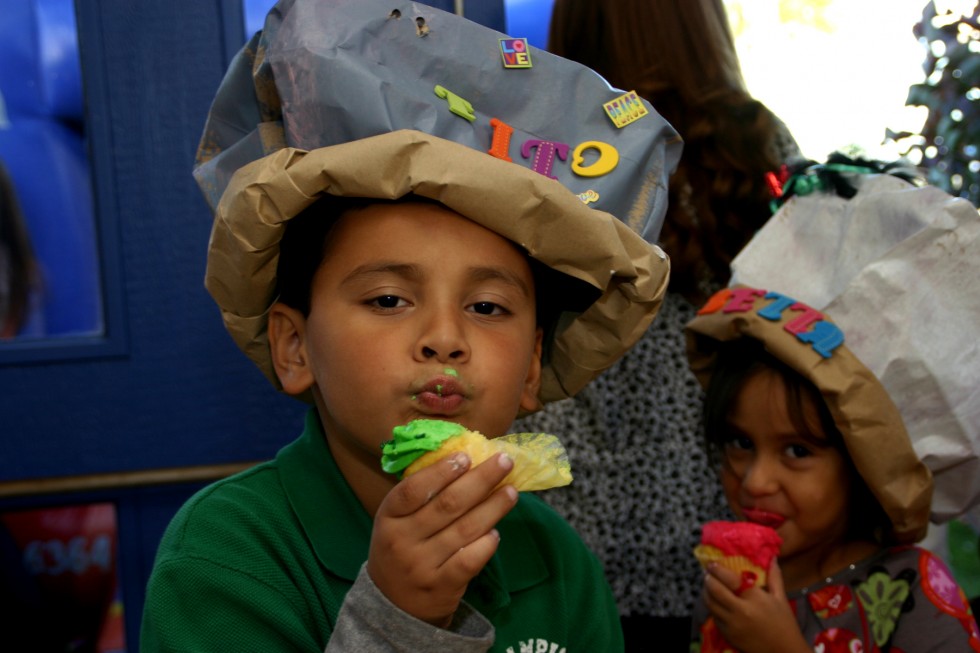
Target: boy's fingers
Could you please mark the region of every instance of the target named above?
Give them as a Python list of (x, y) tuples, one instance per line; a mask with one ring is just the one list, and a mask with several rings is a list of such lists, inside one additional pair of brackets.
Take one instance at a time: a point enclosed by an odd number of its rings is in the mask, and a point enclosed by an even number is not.
[(448, 559), (457, 551), (484, 537), (518, 502), (518, 491), (512, 486), (508, 485), (494, 491), (491, 495), (442, 529), (432, 539), (440, 548), (441, 555)]
[(426, 531), (433, 534), (441, 531), (478, 505), (485, 501), (513, 467), (513, 460), (504, 454), (497, 454), (477, 465), (435, 494), (427, 504), (419, 509), (419, 523)]
[(442, 566), (440, 571), (445, 574), (448, 581), (452, 583), (466, 584), (482, 570), (492, 557), (499, 545), (500, 536), (496, 529), (492, 529), (481, 537), (458, 549)]
[(464, 452), (457, 452), (422, 470), (397, 484), (385, 498), (379, 510), (391, 517), (403, 517), (413, 514), (424, 507), (470, 468), (470, 459)]

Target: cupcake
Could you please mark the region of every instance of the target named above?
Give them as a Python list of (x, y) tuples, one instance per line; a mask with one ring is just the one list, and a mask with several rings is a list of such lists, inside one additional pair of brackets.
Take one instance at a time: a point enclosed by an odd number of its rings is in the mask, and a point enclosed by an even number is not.
[(750, 522), (711, 521), (703, 525), (701, 543), (694, 550), (694, 555), (705, 569), (709, 564), (715, 563), (740, 573), (745, 577), (744, 571), (755, 575), (755, 585), (766, 586), (768, 570), (774, 557), (778, 554), (783, 539), (772, 528)]
[(514, 461), (514, 467), (499, 485), (511, 484), (519, 491), (535, 491), (568, 485), (572, 479), (567, 453), (556, 436), (544, 433), (518, 433), (490, 439), (480, 433), (453, 422), (427, 419), (418, 419), (393, 429), (393, 439), (382, 445), (382, 469), (401, 478), (409, 476), (457, 451), (466, 452), (474, 467), (498, 452), (507, 453)]

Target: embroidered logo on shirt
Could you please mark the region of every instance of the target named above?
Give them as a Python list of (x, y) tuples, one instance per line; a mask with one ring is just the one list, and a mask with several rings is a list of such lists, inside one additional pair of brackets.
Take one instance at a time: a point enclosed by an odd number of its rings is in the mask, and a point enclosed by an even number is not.
[(539, 638), (531, 638), (526, 641), (521, 641), (518, 647), (510, 646), (506, 648), (506, 653), (566, 653), (566, 648), (557, 643), (551, 642), (547, 640)]

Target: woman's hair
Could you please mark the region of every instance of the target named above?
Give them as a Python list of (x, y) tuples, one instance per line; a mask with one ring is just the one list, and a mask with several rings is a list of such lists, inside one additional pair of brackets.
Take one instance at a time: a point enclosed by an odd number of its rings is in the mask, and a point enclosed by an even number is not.
[(828, 445), (837, 450), (844, 459), (851, 484), (848, 536), (853, 539), (866, 539), (881, 542), (889, 540), (892, 529), (889, 518), (853, 464), (844, 437), (834, 421), (829, 409), (814, 384), (767, 352), (760, 341), (748, 338), (742, 338), (720, 344), (718, 349), (704, 403), (704, 424), (705, 442), (709, 458), (716, 465), (721, 463), (731, 430), (728, 420), (739, 392), (750, 377), (763, 371), (771, 371), (780, 377), (786, 390), (788, 414), (793, 425), (801, 435), (813, 438), (817, 435), (805, 416), (805, 402), (808, 398), (816, 408), (821, 429)]
[(672, 256), (671, 290), (681, 293), (697, 304), (703, 302), (710, 288), (728, 282), (730, 261), (770, 216), (769, 202), (772, 198), (765, 174), (775, 173), (796, 148), (783, 123), (746, 91), (723, 0), (555, 0), (550, 27), (548, 48), (552, 53), (577, 61), (597, 71), (613, 86), (641, 94), (678, 132), (685, 141), (681, 160), (669, 183), (669, 202), (660, 244)]
[(39, 288), (39, 270), (36, 263), (23, 215), (16, 197), (16, 189), (0, 161), (0, 265), (5, 269), (0, 269), (0, 281), (5, 285), (0, 290), (0, 338), (15, 336), (27, 317), (32, 293)]

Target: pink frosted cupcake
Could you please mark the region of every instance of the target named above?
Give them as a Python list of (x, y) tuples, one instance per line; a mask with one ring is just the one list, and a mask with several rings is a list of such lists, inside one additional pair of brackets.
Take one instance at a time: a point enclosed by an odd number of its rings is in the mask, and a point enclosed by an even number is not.
[(712, 521), (703, 525), (701, 542), (694, 550), (694, 554), (705, 569), (712, 561), (741, 573), (750, 572), (755, 574), (755, 584), (761, 587), (767, 584), (767, 572), (773, 558), (778, 555), (782, 540), (773, 528), (749, 522)]

